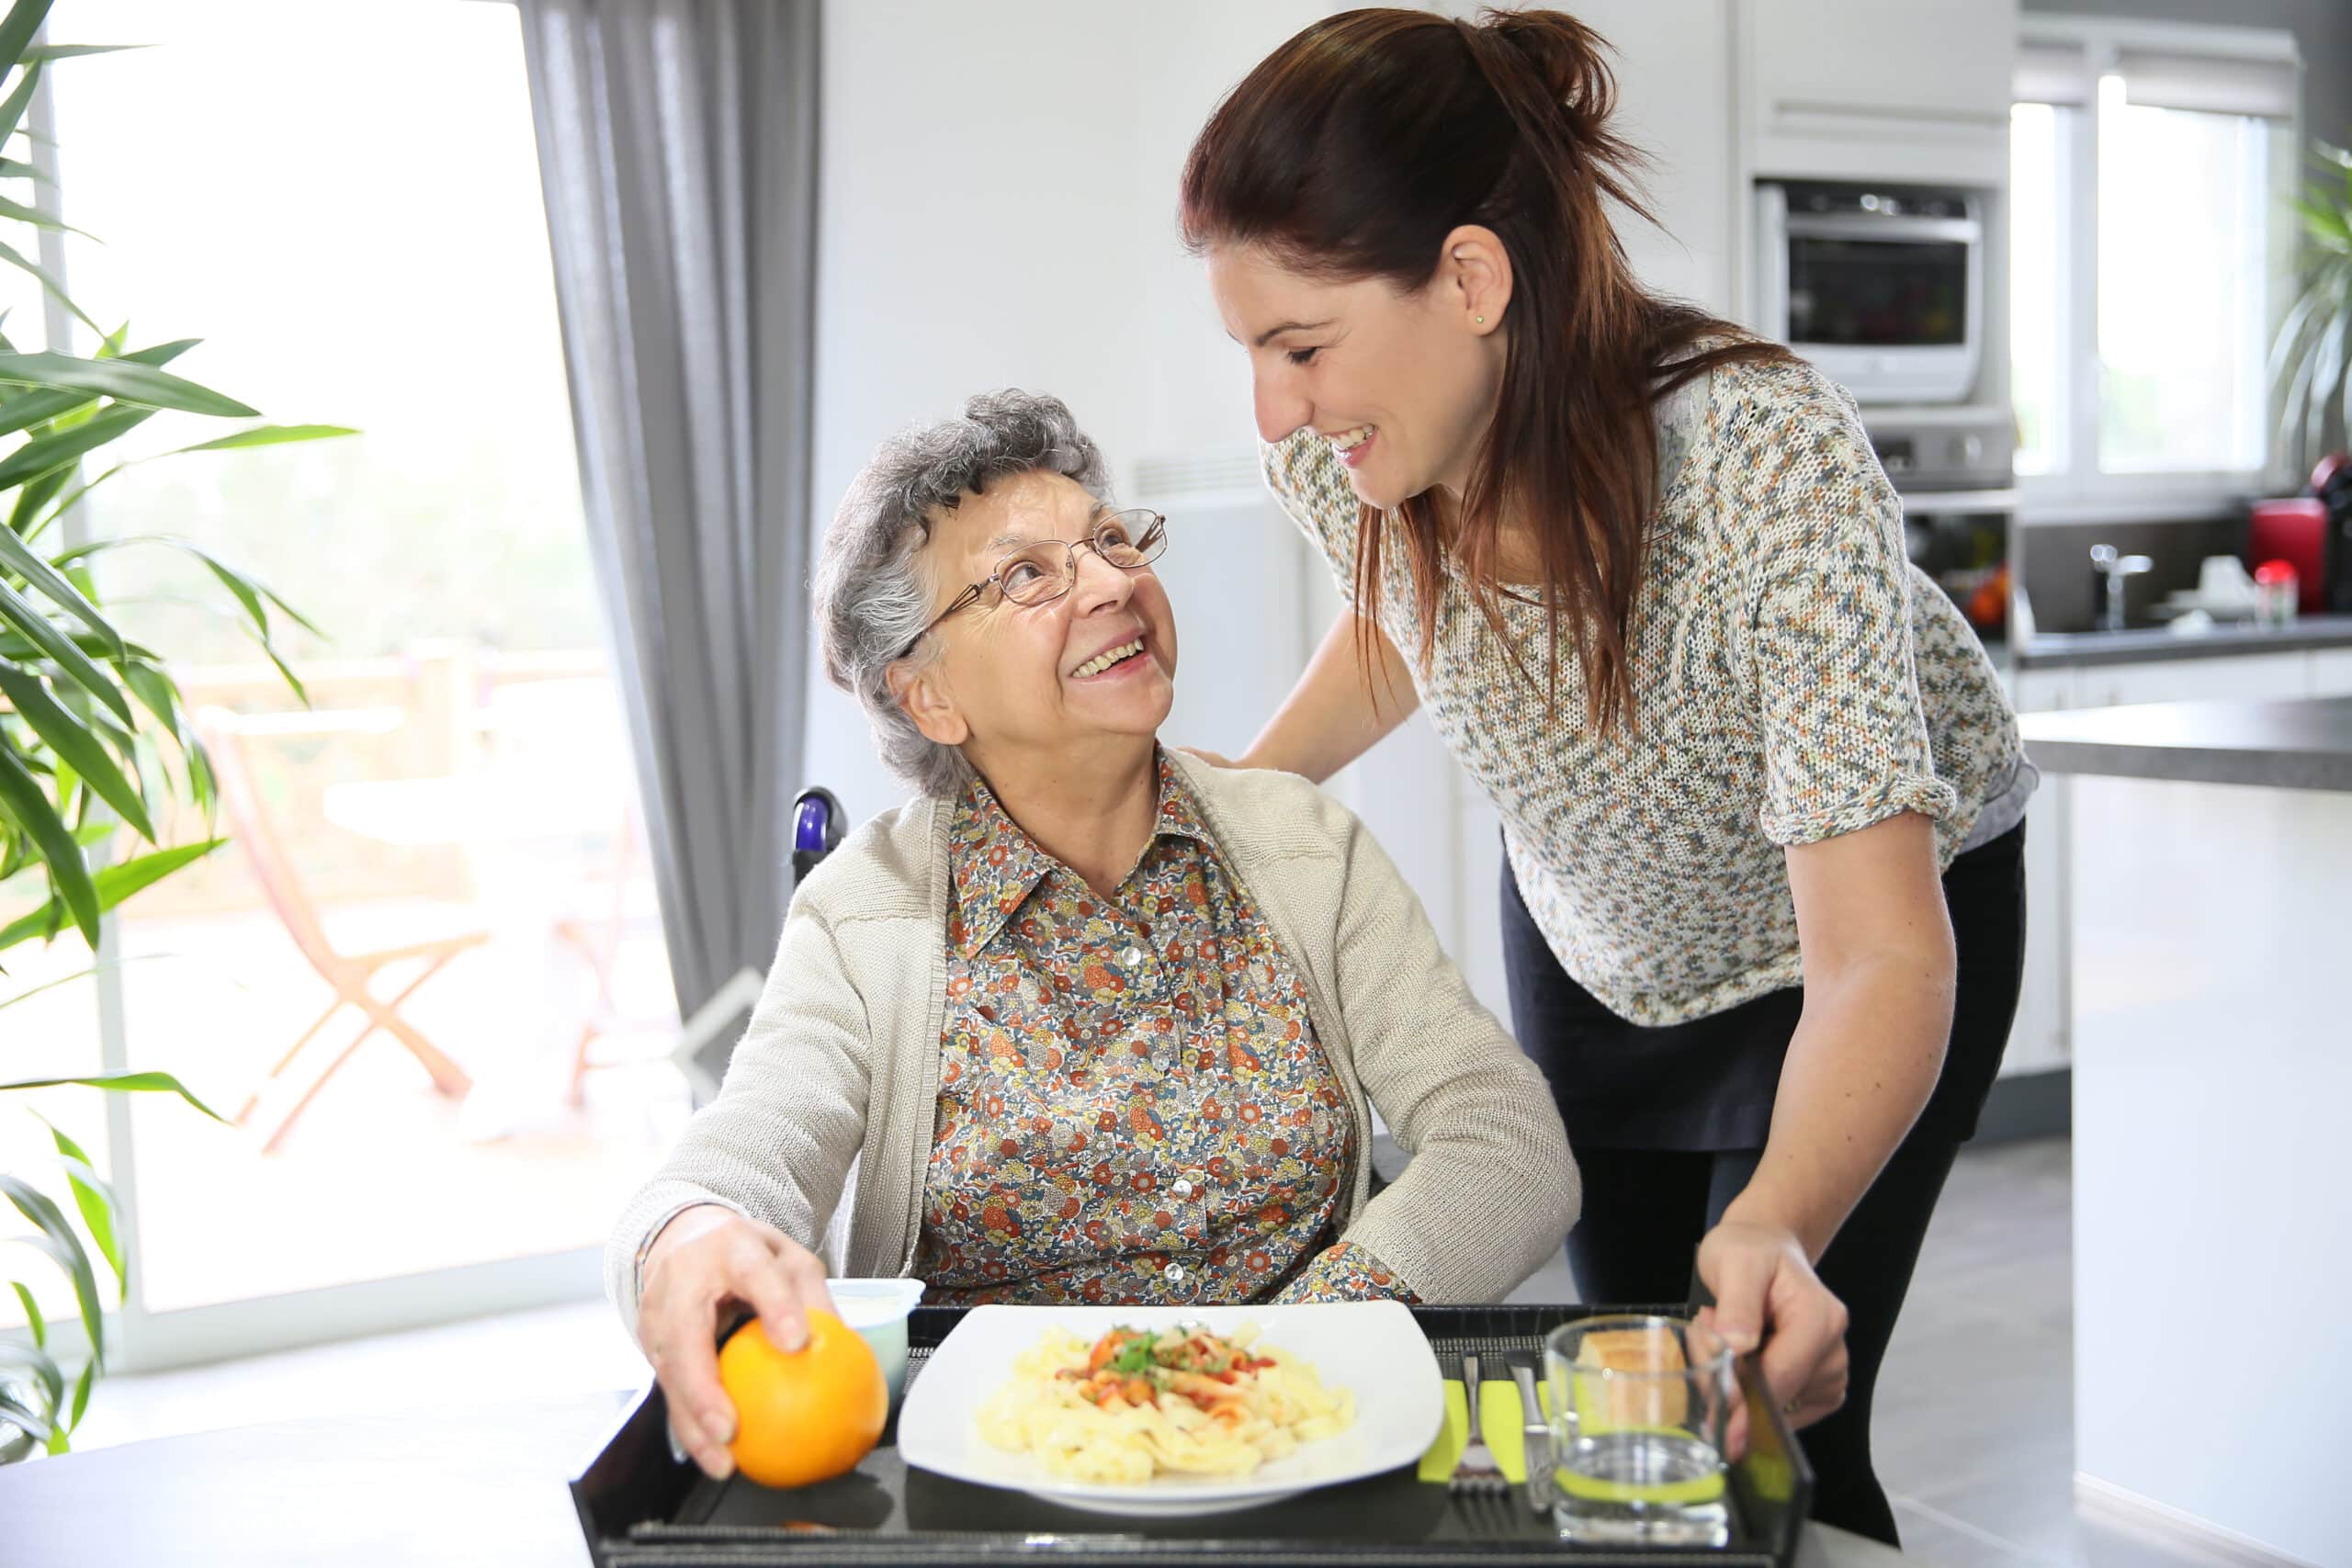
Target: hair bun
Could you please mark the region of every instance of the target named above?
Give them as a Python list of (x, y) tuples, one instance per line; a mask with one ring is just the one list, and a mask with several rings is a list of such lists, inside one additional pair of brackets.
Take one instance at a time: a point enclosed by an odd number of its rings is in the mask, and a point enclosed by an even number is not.
[[(1570, 136), (1580, 141), (1598, 135), (1614, 110), (1616, 92), (1613, 75), (1605, 57), (1611, 47), (1597, 32), (1573, 17), (1556, 10), (1487, 10), (1476, 21), (1459, 24), (1482, 69), (1494, 80), (1498, 65), (1508, 72), (1515, 62), (1533, 79), (1522, 85), (1541, 87), (1544, 96), (1559, 108)], [(1515, 96), (1510, 86), (1497, 79), (1493, 85), (1509, 104)]]

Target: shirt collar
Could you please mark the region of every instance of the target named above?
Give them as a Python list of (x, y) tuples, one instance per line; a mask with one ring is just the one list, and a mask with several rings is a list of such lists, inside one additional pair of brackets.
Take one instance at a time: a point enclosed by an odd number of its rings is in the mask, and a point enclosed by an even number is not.
[[(956, 897), (947, 930), (950, 945), (967, 960), (987, 946), (1050, 871), (1065, 869), (1013, 820), (984, 780), (975, 773), (956, 802), (949, 829), (950, 868)], [(1190, 786), (1163, 751), (1156, 751), (1158, 799), (1154, 841), (1173, 836), (1214, 845)]]

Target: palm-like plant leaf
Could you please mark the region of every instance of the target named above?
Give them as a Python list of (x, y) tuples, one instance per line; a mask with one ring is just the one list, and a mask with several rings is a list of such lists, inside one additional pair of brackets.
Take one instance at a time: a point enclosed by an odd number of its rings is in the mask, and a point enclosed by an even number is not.
[(69, 466), (87, 453), (116, 439), (153, 415), (155, 409), (116, 405), (105, 409), (85, 421), (76, 421), (69, 414), (52, 422), (53, 429), (30, 440), (0, 461), (0, 487), (12, 486), (62, 466)]
[[(22, 270), (40, 282), (46, 291), (95, 333), (103, 333), (103, 329), (67, 294), (62, 284), (44, 268), (26, 256), (13, 246), (0, 242), (0, 261)], [(6, 105), (0, 105), (0, 114), (5, 114)]]
[[(57, 418), (96, 401), (100, 393), (76, 387), (16, 394), (0, 402), (0, 434), (6, 434)], [(151, 367), (164, 365), (197, 345), (202, 340), (186, 339), (161, 344), (133, 353), (108, 356), (94, 363), (129, 363)]]
[(155, 833), (137, 790), (105, 748), (104, 734), (65, 709), (34, 674), (0, 663), (0, 695), (5, 695), (22, 719), (149, 842), (155, 842)]
[(255, 417), (256, 410), (184, 378), (126, 356), (89, 359), (60, 354), (0, 353), (0, 383), (33, 389), (104, 395), (121, 403), (229, 417)]
[[(0, 239), (0, 264), (28, 274), (99, 338), (92, 355), (23, 350), (0, 335), (0, 437), (22, 436), (0, 456), (0, 880), (11, 908), (37, 890), (38, 905), (0, 930), (0, 949), (74, 931), (94, 947), (106, 912), (220, 846), (220, 837), (159, 847), (94, 869), (85, 855), (128, 827), (157, 846), (157, 801), (175, 787), (169, 768), (176, 756), (187, 796), (210, 823), (218, 786), (176, 686), (157, 652), (123, 637), (101, 605), (94, 558), (124, 543), (162, 543), (202, 565), (215, 592), (208, 600), (255, 639), (299, 694), (300, 684), (273, 642), (275, 613), (314, 635), (319, 629), (254, 577), (184, 539), (116, 539), (51, 553), (40, 539), (99, 485), (148, 457), (115, 457), (107, 449), (154, 415), (255, 418), (252, 408), (162, 367), (196, 345), (190, 339), (128, 351), (128, 325), (107, 333), (27, 251)], [(24, 1280), (6, 1280), (25, 1312), (32, 1346), (0, 1346), (0, 1464), (40, 1448), (62, 1453), (85, 1411), (107, 1355), (97, 1262), (127, 1291), (131, 1261), (116, 1197), (81, 1145), (63, 1129), (50, 1123), (55, 1167), (71, 1196), (71, 1213), (23, 1176), (0, 1171), (0, 1195), (34, 1227), (20, 1243), (48, 1258), (69, 1282), (92, 1352), (72, 1382), (49, 1350), (49, 1324)], [(48, 62), (110, 51), (112, 46), (35, 43), (51, 0), (13, 0), (0, 17), (0, 145), (15, 135), (46, 145), (25, 123)], [(0, 180), (29, 182), (0, 198), (0, 226), (74, 233), (44, 202), (51, 181), (31, 162), (0, 155)], [(207, 1116), (218, 1116), (170, 1073), (145, 1071), (0, 1081), (0, 1095), (78, 1085), (106, 1092), (174, 1094)], [(158, 455), (240, 450), (350, 434), (341, 426), (254, 424)], [(82, 466), (98, 453), (111, 457), (90, 479)], [(0, 998), (0, 1009), (39, 993), (42, 987)]]
[(2267, 359), (2271, 382), (2280, 389), (2279, 438), (2295, 468), (2306, 468), (2327, 437), (2330, 415), (2336, 417), (2339, 430), (2352, 432), (2352, 152), (2316, 139), (2307, 151), (2313, 173), (2291, 204), (2310, 245), (2300, 292), (2282, 320)]
[(104, 1361), (102, 1306), (94, 1269), (79, 1237), (52, 1200), (20, 1178), (0, 1171), (0, 1193), (37, 1227), (36, 1244), (63, 1263), (73, 1281), (76, 1301), (95, 1360)]
[[(99, 913), (110, 911), (126, 899), (225, 844), (226, 839), (214, 838), (173, 847), (104, 866), (90, 875)], [(61, 896), (53, 895), (46, 904), (0, 929), (0, 952), (35, 937), (49, 938), (60, 931), (70, 913)], [(18, 1086), (0, 1084), (0, 1089)]]
[(118, 1291), (127, 1289), (127, 1261), (118, 1236), (119, 1211), (110, 1185), (99, 1176), (85, 1152), (69, 1135), (44, 1118), (40, 1118), (49, 1129), (85, 1225), (115, 1275)]
[(42, 45), (25, 50), (19, 59), (24, 63), (43, 63), (61, 59), (84, 57), (140, 50), (148, 47), (143, 45)]
[(44, 792), (18, 752), (0, 735), (0, 820), (8, 821), (38, 845), (48, 866), (52, 886), (64, 908), (94, 949), (98, 943), (98, 897), (82, 852), (48, 794)]
[(28, 61), (34, 53), (32, 41), (51, 8), (53, 0), (17, 0), (4, 18), (0, 18), (0, 61), (12, 64)]
[(36, 1348), (44, 1348), (47, 1342), (46, 1321), (35, 1297), (28, 1287), (20, 1281), (10, 1281), (27, 1318), (28, 1325)]
[(170, 1074), (158, 1071), (130, 1072), (0, 1082), (0, 1092), (74, 1085), (98, 1088), (118, 1092), (163, 1092), (175, 1094), (209, 1117), (218, 1121), (225, 1121)]
[(56, 565), (35, 553), (30, 546), (9, 530), (0, 530), (0, 571), (11, 572), (107, 642), (110, 650), (119, 656), (121, 650), (119, 634), (85, 593)]
[(14, 590), (0, 581), (0, 624), (13, 626), (79, 684), (99, 699), (128, 723), (133, 719), (120, 688), (108, 677), (89, 653)]

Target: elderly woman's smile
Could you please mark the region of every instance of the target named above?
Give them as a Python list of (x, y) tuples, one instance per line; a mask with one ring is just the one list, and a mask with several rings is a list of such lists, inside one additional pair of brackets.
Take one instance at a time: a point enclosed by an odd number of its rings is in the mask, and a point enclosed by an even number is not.
[(1114, 671), (1140, 672), (1145, 667), (1135, 662), (1137, 656), (1143, 653), (1147, 643), (1139, 632), (1135, 637), (1118, 643), (1080, 663), (1071, 673), (1074, 679), (1090, 682), (1110, 677)]

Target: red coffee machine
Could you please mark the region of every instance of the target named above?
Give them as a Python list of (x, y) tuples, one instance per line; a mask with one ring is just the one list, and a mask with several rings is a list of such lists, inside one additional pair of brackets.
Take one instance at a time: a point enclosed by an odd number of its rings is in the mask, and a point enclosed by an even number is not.
[(2325, 571), (2330, 518), (2325, 503), (2315, 496), (2256, 501), (2250, 504), (2245, 559), (2258, 573), (2267, 564), (2280, 560), (2292, 569), (2298, 583), (2297, 607), (2305, 615), (2324, 613), (2328, 596)]

